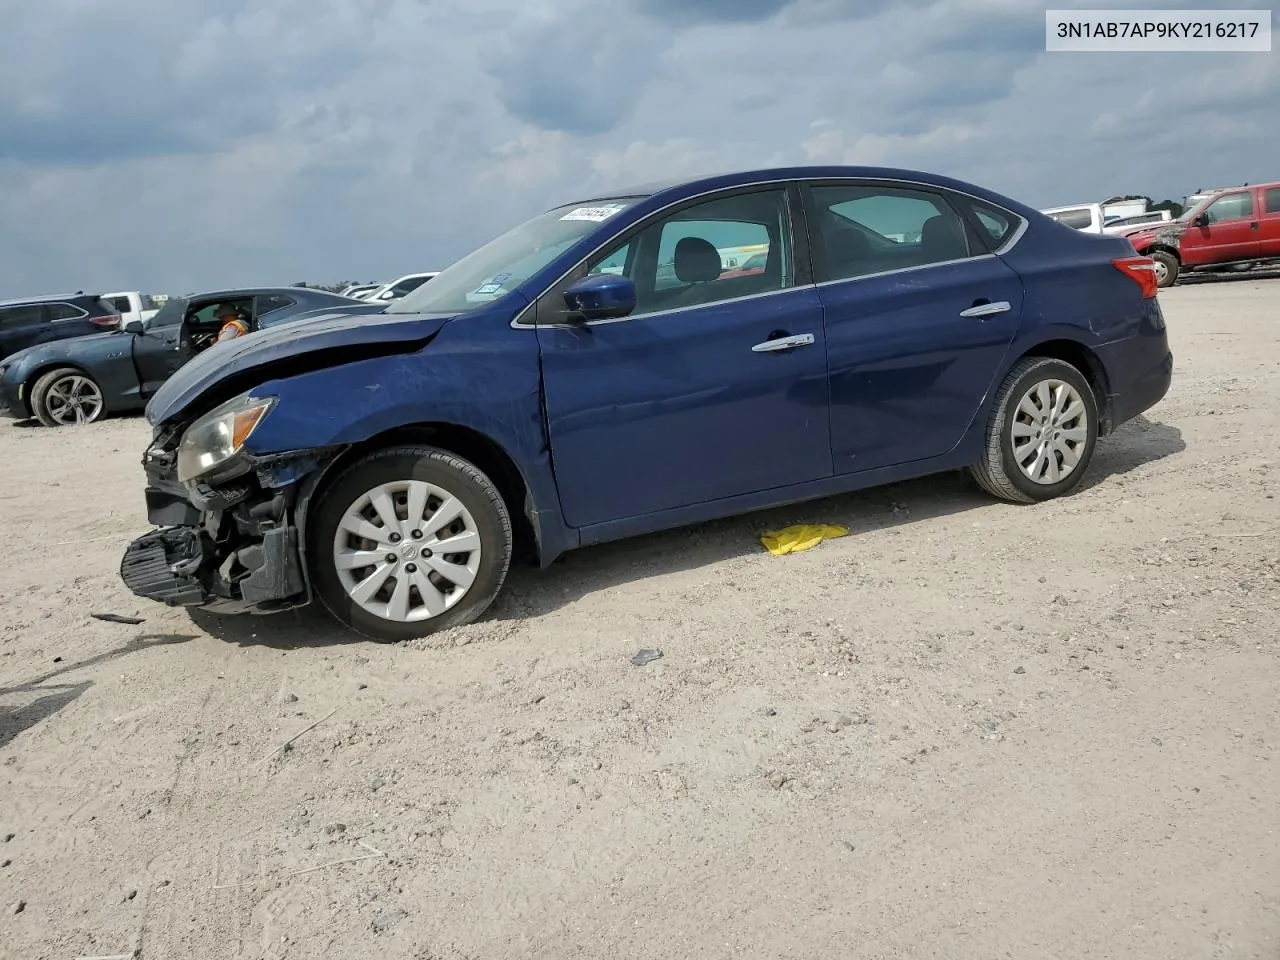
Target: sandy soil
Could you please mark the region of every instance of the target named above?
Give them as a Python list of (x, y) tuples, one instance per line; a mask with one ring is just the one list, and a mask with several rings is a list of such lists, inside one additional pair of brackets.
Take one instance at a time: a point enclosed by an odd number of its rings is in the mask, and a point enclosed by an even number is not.
[[(144, 528), (140, 456), (148, 432), (142, 419), (119, 419), (77, 430), (0, 425), (0, 530), (9, 553), (0, 588), (0, 957), (21, 959), (132, 955), (148, 958), (758, 957), (1275, 958), (1280, 954), (1278, 520), (1280, 281), (1238, 280), (1178, 287), (1163, 294), (1177, 361), (1175, 387), (1163, 404), (1101, 445), (1085, 489), (1065, 500), (1027, 509), (995, 503), (952, 475), (584, 551), (543, 573), (519, 571), (487, 621), (417, 645), (390, 647), (353, 641), (319, 617), (197, 618), (133, 599), (115, 575), (122, 546)], [(770, 558), (755, 539), (764, 527), (791, 521), (843, 522), (856, 534), (791, 558)], [(141, 627), (93, 621), (101, 611), (145, 616)], [(662, 648), (663, 659), (638, 668), (628, 658), (641, 647)]]

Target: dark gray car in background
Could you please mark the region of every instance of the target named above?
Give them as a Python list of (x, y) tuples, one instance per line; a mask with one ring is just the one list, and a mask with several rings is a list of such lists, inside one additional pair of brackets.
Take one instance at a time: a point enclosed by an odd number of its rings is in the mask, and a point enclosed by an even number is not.
[(113, 332), (39, 344), (0, 359), (0, 404), (11, 418), (35, 418), (48, 427), (92, 422), (109, 413), (141, 410), (160, 385), (192, 357), (211, 346), (221, 325), (217, 317), (223, 304), (233, 305), (254, 331), (298, 320), (304, 315), (337, 308), (367, 305), (343, 296), (307, 288), (285, 287), (224, 290), (169, 299), (161, 311), (144, 323), (134, 322)]

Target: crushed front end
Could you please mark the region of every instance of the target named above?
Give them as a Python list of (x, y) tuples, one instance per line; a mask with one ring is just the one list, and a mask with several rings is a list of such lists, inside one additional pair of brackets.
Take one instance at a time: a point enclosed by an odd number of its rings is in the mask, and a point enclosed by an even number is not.
[(227, 613), (271, 613), (307, 604), (310, 598), (296, 519), (299, 491), (305, 479), (338, 451), (302, 451), (262, 458), (243, 450), (243, 437), (233, 421), (228, 435), (235, 441), (228, 455), (195, 477), (183, 476), (193, 432), (220, 412), (216, 411), (187, 428), (159, 428), (143, 459), (147, 479), (146, 500), (149, 521), (157, 528), (130, 543), (120, 565), (120, 576), (134, 594), (172, 606), (196, 606)]

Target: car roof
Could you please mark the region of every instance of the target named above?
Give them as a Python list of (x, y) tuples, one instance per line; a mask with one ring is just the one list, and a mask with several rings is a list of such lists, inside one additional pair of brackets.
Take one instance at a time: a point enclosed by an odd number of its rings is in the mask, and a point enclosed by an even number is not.
[(343, 299), (340, 295), (325, 291), (302, 287), (284, 286), (286, 287), (270, 287), (238, 288), (186, 294), (183, 298), (189, 301), (194, 300), (217, 299), (234, 299), (262, 295), (274, 295), (295, 296), (301, 294)]
[(590, 194), (557, 206), (588, 203), (626, 197), (656, 198), (661, 195), (669, 195), (672, 200), (695, 196), (703, 192), (757, 184), (798, 180), (826, 180), (859, 179), (909, 182), (967, 193), (980, 199), (1008, 206), (1012, 203), (1021, 208), (1013, 212), (1023, 213), (1034, 209), (983, 187), (939, 174), (903, 168), (845, 165), (800, 165), (785, 167), (764, 168), (686, 177)]
[(27, 305), (72, 300), (86, 297), (97, 298), (102, 295), (96, 294), (87, 294), (82, 291), (75, 293), (48, 295), (42, 295), (10, 299), (0, 301), (0, 307)]

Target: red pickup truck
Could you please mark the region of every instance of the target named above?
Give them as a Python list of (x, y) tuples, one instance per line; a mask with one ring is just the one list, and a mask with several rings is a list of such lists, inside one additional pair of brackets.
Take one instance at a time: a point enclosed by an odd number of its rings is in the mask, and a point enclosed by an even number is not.
[(1280, 260), (1280, 182), (1222, 189), (1200, 201), (1179, 219), (1126, 235), (1139, 254), (1151, 257), (1155, 262), (1159, 287), (1170, 287), (1182, 273)]

